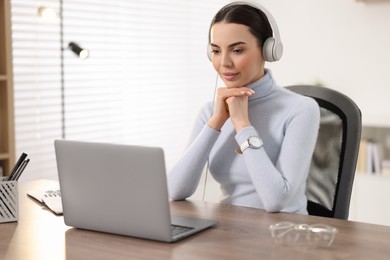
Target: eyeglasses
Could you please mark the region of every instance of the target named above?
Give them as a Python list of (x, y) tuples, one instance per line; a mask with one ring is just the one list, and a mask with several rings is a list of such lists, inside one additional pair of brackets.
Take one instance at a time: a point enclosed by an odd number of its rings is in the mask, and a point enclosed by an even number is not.
[(331, 245), (333, 241), (338, 230), (335, 228), (327, 225), (321, 224), (307, 225), (309, 224), (297, 224), (290, 222), (280, 222), (269, 227), (272, 236), (277, 244), (286, 245), (296, 245), (300, 244), (314, 246), (323, 247), (327, 247)]

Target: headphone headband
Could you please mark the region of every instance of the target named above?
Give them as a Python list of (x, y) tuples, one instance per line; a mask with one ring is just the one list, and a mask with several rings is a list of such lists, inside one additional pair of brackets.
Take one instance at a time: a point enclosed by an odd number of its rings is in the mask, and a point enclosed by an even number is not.
[[(224, 6), (221, 10), (228, 7), (238, 5), (247, 5), (257, 9), (263, 12), (267, 18), (271, 26), (273, 33), (273, 37), (268, 38), (263, 44), (263, 56), (265, 60), (270, 62), (277, 61), (280, 59), (283, 53), (283, 48), (278, 27), (274, 18), (268, 11), (268, 10), (259, 4), (254, 2), (237, 1), (228, 4)], [(211, 60), (211, 54), (208, 52), (209, 59)]]

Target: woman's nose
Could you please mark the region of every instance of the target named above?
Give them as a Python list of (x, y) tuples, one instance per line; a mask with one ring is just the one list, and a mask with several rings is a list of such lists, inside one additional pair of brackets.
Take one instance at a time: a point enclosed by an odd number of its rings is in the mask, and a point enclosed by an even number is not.
[(232, 65), (232, 61), (229, 55), (227, 54), (223, 54), (222, 57), (221, 61), (221, 65), (224, 67), (231, 67)]

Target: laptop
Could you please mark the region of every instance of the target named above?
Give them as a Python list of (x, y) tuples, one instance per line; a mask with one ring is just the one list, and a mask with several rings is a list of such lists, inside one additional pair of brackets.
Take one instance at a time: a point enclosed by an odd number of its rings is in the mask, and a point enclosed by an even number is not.
[(77, 228), (110, 233), (166, 242), (173, 242), (192, 235), (215, 225), (217, 221), (213, 220), (180, 216), (171, 216), (168, 195), (164, 156), (163, 150), (158, 147), (151, 147), (62, 140), (54, 140), (64, 220), (65, 224)]

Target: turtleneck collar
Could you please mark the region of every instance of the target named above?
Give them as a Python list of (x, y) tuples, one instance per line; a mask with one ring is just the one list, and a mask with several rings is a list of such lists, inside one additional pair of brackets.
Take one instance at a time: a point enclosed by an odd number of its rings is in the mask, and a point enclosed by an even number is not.
[(273, 79), (271, 71), (267, 69), (265, 69), (265, 73), (263, 77), (262, 77), (256, 81), (247, 85), (246, 87), (247, 87), (254, 90), (256, 92), (251, 96), (249, 96), (249, 101), (258, 99), (266, 96), (271, 92), (274, 85), (274, 79)]

